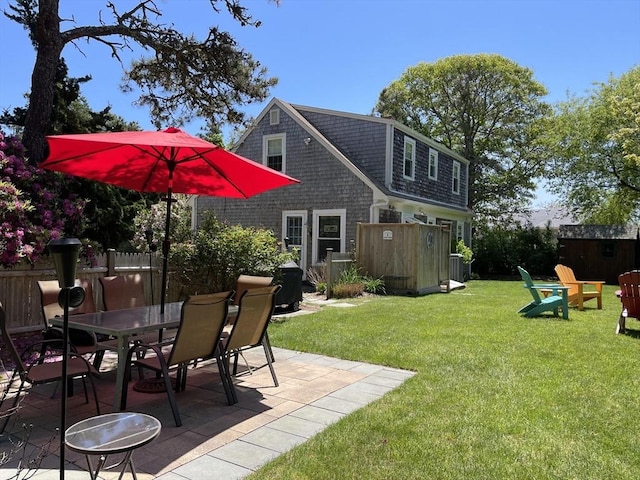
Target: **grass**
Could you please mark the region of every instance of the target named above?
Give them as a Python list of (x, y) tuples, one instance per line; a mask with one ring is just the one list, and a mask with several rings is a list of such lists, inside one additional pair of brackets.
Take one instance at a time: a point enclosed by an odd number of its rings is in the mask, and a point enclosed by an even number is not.
[(270, 325), (270, 339), (276, 346), (417, 371), (415, 376), (380, 400), (342, 419), (304, 444), (279, 457), (254, 474), (251, 479), (575, 479), (636, 479), (640, 471), (640, 377), (640, 323), (628, 319), (629, 335), (614, 335), (620, 307), (612, 286), (605, 286), (603, 310), (597, 310), (593, 299), (582, 312), (571, 308), (569, 321), (547, 316), (527, 320), (515, 312), (530, 299), (521, 282), (473, 281), (463, 290), (414, 298), (404, 297), (373, 297), (360, 302), (357, 308), (325, 308), (315, 314), (295, 317)]

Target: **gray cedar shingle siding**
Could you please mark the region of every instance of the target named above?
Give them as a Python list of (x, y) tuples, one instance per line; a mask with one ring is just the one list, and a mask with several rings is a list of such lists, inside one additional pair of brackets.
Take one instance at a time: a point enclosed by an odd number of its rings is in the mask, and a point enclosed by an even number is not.
[[(467, 165), (460, 161), (460, 195), (452, 192), (453, 159), (442, 151), (438, 151), (438, 173), (437, 180), (430, 179), (428, 174), (429, 160), (429, 146), (416, 138), (394, 128), (393, 143), (393, 171), (391, 189), (397, 192), (402, 192), (422, 198), (462, 208), (466, 206), (466, 185)], [(404, 155), (404, 144), (405, 136), (416, 140), (416, 164), (414, 181), (403, 177)]]
[(374, 122), (351, 117), (332, 115), (309, 111), (297, 107), (298, 112), (306, 119), (335, 146), (353, 163), (381, 184), (385, 184), (386, 133), (386, 124)]
[[(313, 210), (346, 208), (346, 249), (350, 248), (349, 242), (356, 239), (356, 226), (358, 222), (369, 222), (369, 208), (373, 201), (373, 193), (367, 185), (356, 177), (337, 159), (322, 146), (313, 141), (306, 145), (304, 139), (310, 135), (283, 112), (280, 112), (280, 125), (269, 125), (269, 115), (265, 116), (262, 120), (235, 150), (240, 155), (261, 163), (262, 159), (262, 139), (264, 135), (286, 132), (286, 173), (298, 179), (302, 183), (266, 192), (248, 199), (228, 199), (212, 197), (199, 197), (198, 213), (209, 209), (213, 210), (218, 218), (231, 224), (260, 225), (273, 230), (276, 237), (280, 239), (282, 232), (282, 210), (306, 210), (311, 225)], [(311, 265), (310, 249), (307, 256), (307, 265)]]

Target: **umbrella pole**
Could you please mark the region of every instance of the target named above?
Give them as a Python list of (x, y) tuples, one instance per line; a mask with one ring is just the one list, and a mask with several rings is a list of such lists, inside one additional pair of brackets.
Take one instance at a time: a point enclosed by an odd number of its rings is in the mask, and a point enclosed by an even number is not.
[(165, 299), (167, 282), (168, 272), (168, 258), (170, 246), (170, 242), (169, 238), (170, 232), (171, 207), (172, 201), (172, 190), (171, 183), (172, 171), (170, 171), (170, 181), (167, 196), (166, 220), (165, 227), (165, 235), (162, 246), (163, 262), (161, 293), (161, 308), (160, 313), (163, 314), (165, 306)]

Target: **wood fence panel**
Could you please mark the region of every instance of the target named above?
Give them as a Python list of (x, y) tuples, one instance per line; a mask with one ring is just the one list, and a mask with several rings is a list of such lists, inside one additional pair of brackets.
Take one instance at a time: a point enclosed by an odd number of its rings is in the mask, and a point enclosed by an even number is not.
[[(19, 265), (11, 269), (0, 269), (0, 301), (5, 309), (9, 330), (13, 332), (33, 331), (43, 328), (40, 295), (36, 281), (57, 279), (55, 270), (49, 259), (45, 259), (34, 265)], [(103, 308), (102, 294), (98, 278), (112, 274), (141, 273), (145, 286), (145, 299), (148, 304), (160, 303), (162, 261), (160, 256), (155, 254), (150, 258), (149, 254), (137, 253), (131, 254), (110, 251), (96, 256), (97, 267), (83, 267), (80, 263), (77, 269), (77, 278), (86, 278), (91, 280), (96, 308)], [(167, 302), (179, 300), (180, 285), (173, 285), (169, 274), (167, 293)]]

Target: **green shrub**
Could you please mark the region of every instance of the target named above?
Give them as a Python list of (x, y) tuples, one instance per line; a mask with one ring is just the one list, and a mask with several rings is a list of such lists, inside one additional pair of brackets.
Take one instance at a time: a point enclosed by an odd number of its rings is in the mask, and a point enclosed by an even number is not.
[(362, 275), (360, 268), (353, 263), (350, 267), (342, 271), (335, 282), (332, 286), (332, 296), (340, 298), (349, 298), (361, 295), (365, 292), (376, 294), (382, 294), (386, 293), (383, 279), (375, 279), (367, 275)]
[(182, 286), (181, 296), (199, 293), (207, 293), (234, 289), (237, 277), (241, 274), (277, 277), (280, 272), (279, 266), (291, 260), (295, 260), (295, 255), (290, 252), (283, 252), (272, 231), (253, 227), (231, 226), (221, 222), (212, 214), (206, 214), (203, 222), (190, 241), (172, 245), (170, 256), (170, 263)]

